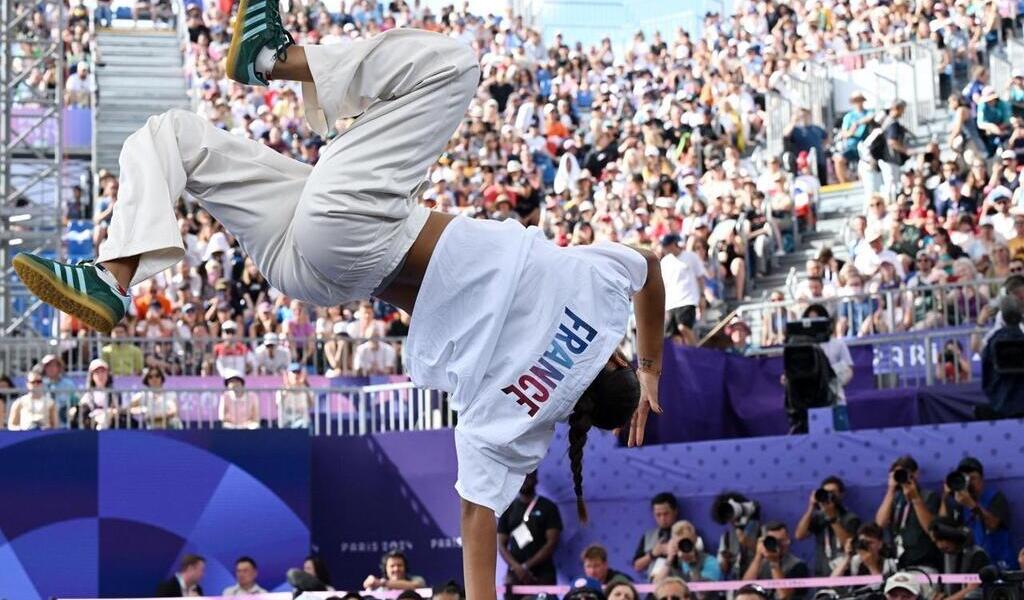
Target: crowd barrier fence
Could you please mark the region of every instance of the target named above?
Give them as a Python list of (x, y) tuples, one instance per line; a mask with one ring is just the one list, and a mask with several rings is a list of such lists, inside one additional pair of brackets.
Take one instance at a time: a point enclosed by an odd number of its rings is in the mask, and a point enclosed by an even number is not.
[[(801, 578), (802, 579), (775, 579), (744, 581), (690, 582), (687, 587), (693, 592), (735, 591), (747, 585), (758, 585), (766, 589), (825, 588), (840, 588), (874, 586), (883, 583), (883, 577), (875, 575), (865, 576)], [(936, 586), (950, 584), (957, 585), (976, 584), (981, 582), (978, 574), (928, 574), (921, 572), (912, 572), (922, 585)], [(290, 592), (281, 592), (249, 596), (233, 596), (232, 598), (248, 598), (252, 600), (325, 600), (335, 596), (340, 597), (348, 592), (340, 591), (305, 592), (296, 597)], [(571, 589), (569, 585), (538, 585), (520, 586), (498, 586), (496, 589), (498, 597), (504, 597), (506, 593), (529, 595), (546, 594), (563, 595)], [(371, 597), (383, 600), (397, 598), (402, 592), (374, 590), (358, 592), (365, 597)], [(656, 586), (652, 584), (636, 584), (636, 590), (641, 593), (652, 593)], [(415, 591), (425, 598), (430, 598), (432, 594), (431, 588), (422, 588)], [(205, 596), (209, 600), (216, 600), (228, 597), (214, 596)], [(88, 600), (76, 598), (56, 598), (53, 600)], [(147, 598), (137, 598), (132, 600), (151, 600)]]

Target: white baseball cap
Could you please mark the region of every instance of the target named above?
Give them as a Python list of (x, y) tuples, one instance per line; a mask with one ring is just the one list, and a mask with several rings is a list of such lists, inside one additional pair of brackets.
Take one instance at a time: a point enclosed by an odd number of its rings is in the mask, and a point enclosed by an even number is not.
[(906, 572), (897, 572), (887, 579), (884, 589), (884, 593), (887, 594), (892, 590), (897, 589), (904, 589), (916, 595), (920, 595), (921, 591), (921, 586), (913, 574)]

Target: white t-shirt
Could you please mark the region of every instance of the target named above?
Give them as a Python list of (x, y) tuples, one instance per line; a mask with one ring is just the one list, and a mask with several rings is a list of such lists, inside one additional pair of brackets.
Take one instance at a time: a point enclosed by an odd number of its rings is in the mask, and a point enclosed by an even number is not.
[(675, 255), (667, 253), (660, 261), (661, 270), (664, 282), (666, 295), (665, 308), (669, 310), (686, 306), (697, 306), (699, 299), (699, 287), (697, 276), (688, 264)]
[(396, 367), (397, 353), (391, 345), (382, 341), (378, 341), (376, 349), (372, 347), (372, 342), (368, 341), (358, 345), (354, 352), (353, 367), (356, 371), (365, 371), (371, 374), (383, 374)]
[(639, 252), (613, 242), (559, 249), (535, 227), (525, 228), (514, 220), (495, 222), (458, 217), (448, 225), (437, 244), (422, 283), (404, 352), (409, 375), (416, 385), (451, 392), (451, 405), (460, 417), (454, 434), (459, 465), (456, 488), (462, 498), (501, 513), (512, 503), (526, 475), (534, 470), (547, 452), (557, 422), (566, 420), (582, 395), (625, 335), (631, 299), (647, 280), (646, 260)]

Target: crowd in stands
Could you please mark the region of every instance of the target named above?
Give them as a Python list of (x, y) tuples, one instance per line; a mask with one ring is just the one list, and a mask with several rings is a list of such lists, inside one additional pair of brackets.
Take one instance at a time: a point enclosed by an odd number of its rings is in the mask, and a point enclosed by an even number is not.
[[(986, 480), (983, 462), (971, 456), (961, 459), (937, 491), (920, 484), (918, 463), (907, 454), (889, 465), (885, 491), (871, 515), (858, 515), (846, 502), (847, 489), (841, 477), (827, 476), (808, 496), (805, 509), (795, 524), (771, 519), (756, 500), (735, 492), (724, 492), (715, 499), (713, 514), (722, 531), (701, 531), (685, 516), (676, 496), (666, 491), (651, 498), (652, 528), (637, 534), (638, 542), (630, 564), (615, 564), (604, 545), (593, 542), (582, 551), (579, 562), (570, 573), (558, 573), (554, 556), (560, 545), (563, 526), (557, 504), (537, 493), (535, 472), (528, 477), (515, 501), (499, 519), (497, 540), (500, 555), (507, 568), (504, 585), (554, 585), (561, 579), (573, 582), (564, 600), (641, 600), (635, 584), (654, 583), (653, 600), (722, 597), (716, 592), (689, 592), (689, 582), (790, 580), (809, 577), (882, 576), (887, 579), (857, 590), (883, 592), (889, 600), (931, 599), (973, 600), (982, 598), (981, 585), (939, 583), (938, 575), (976, 573), (988, 565), (1024, 569), (1024, 550), (1012, 546), (1010, 527), (1010, 499)], [(413, 574), (407, 555), (394, 549), (381, 557), (381, 572), (368, 574), (361, 584), (361, 591), (399, 591), (399, 598), (420, 598), (414, 591), (428, 587), (424, 578)], [(175, 578), (160, 585), (162, 590), (200, 593), (205, 564), (201, 557), (188, 555)], [(311, 590), (333, 591), (342, 582), (333, 581), (322, 559), (314, 555), (306, 557), (301, 570), (310, 577), (289, 577)], [(747, 600), (794, 600), (817, 597), (813, 588), (801, 587), (768, 589), (752, 583), (736, 593)], [(224, 596), (265, 593), (257, 581), (256, 560), (246, 555), (235, 563), (237, 583), (223, 591)], [(456, 582), (448, 582), (434, 588), (434, 599), (454, 600), (464, 597)], [(809, 562), (792, 551), (793, 543), (807, 539), (814, 544)], [(900, 572), (930, 573), (930, 584), (901, 578)], [(345, 600), (364, 598), (357, 591), (337, 596)], [(890, 594), (900, 585), (912, 595)], [(834, 587), (837, 597), (855, 588)], [(507, 598), (534, 598), (510, 593)]]
[[(59, 85), (63, 84), (63, 101), (68, 107), (90, 106), (95, 84), (92, 74), (93, 66), (93, 41), (89, 12), (80, 0), (76, 0), (65, 8), (65, 19), (60, 19), (58, 3), (12, 2), (13, 14), (7, 18), (16, 24), (13, 34), (16, 38), (11, 74), (18, 79), (13, 98), (17, 109), (27, 109), (36, 106), (45, 106), (53, 102)], [(48, 49), (55, 45), (63, 55), (63, 69)]]
[[(286, 26), (299, 44), (344, 44), (396, 27), (420, 27), (458, 38), (475, 49), (483, 68), (481, 85), (464, 123), (428, 176), (421, 203), (438, 210), (541, 226), (560, 246), (610, 240), (655, 248), (663, 254), (670, 312), (666, 334), (693, 345), (695, 325), (707, 308), (748, 298), (758, 276), (776, 269), (778, 256), (795, 248), (794, 227), (814, 228), (816, 196), (822, 184), (860, 178), (868, 196), (863, 216), (854, 217), (845, 233), (845, 250), (825, 248), (788, 291), (774, 291), (768, 300), (844, 300), (835, 312), (839, 335), (864, 335), (934, 327), (990, 317), (999, 284), (958, 287), (951, 296), (881, 293), (917, 287), (1004, 277), (1024, 269), (1024, 193), (1018, 189), (1018, 151), (1024, 152), (1024, 78), (1014, 77), (1008, 90), (992, 90), (983, 66), (985, 53), (1005, 37), (1019, 34), (1015, 3), (851, 0), (809, 3), (744, 0), (732, 15), (708, 13), (699, 32), (637, 33), (631, 44), (617, 49), (608, 38), (590, 47), (528, 26), (519, 15), (478, 15), (450, 5), (436, 13), (414, 2), (296, 2), (282, 7)], [(170, 375), (282, 374), (295, 362), (309, 372), (328, 376), (401, 373), (399, 345), (378, 338), (404, 336), (409, 318), (380, 301), (329, 308), (305, 306), (271, 288), (229, 233), (196, 204), (183, 197), (176, 208), (188, 256), (176, 267), (136, 287), (130, 316), (107, 345), (74, 351), (109, 362), (114, 375), (140, 375), (145, 367)], [(764, 150), (767, 95), (780, 92), (811, 63), (849, 62), (854, 52), (915, 40), (930, 42), (941, 55), (941, 91), (948, 96), (953, 120), (948, 140), (937, 140), (912, 158), (900, 103), (883, 107), (859, 91), (851, 99), (852, 110), (836, 125), (812, 123), (809, 110), (796, 110), (784, 137), (788, 153), (770, 157)], [(186, 75), (199, 112), (219, 127), (259, 141), (298, 160), (314, 164), (324, 143), (305, 124), (300, 86), (275, 80), (268, 89), (243, 86), (225, 78), (224, 62), (233, 16), (230, 2), (188, 3), (184, 12)], [(74, 0), (63, 28), (54, 27), (51, 16), (37, 11), (25, 22), (35, 36), (63, 36), (70, 73), (66, 89), (73, 94), (72, 78), (90, 82), (90, 18), (80, 0)], [(103, 243), (119, 189), (115, 174), (100, 172), (95, 199), (73, 190), (68, 213), (93, 214), (95, 244)], [(762, 314), (760, 346), (780, 343), (782, 326), (801, 306)], [(73, 340), (88, 336), (82, 324), (63, 317), (59, 336)], [(753, 321), (741, 318), (729, 325), (728, 334), (746, 341)], [(53, 82), (57, 74), (27, 64), (28, 48), (21, 67), (35, 69), (27, 81)], [(102, 27), (114, 17), (101, 2), (92, 17)], [(147, 2), (138, 3), (135, 17), (159, 12)]]

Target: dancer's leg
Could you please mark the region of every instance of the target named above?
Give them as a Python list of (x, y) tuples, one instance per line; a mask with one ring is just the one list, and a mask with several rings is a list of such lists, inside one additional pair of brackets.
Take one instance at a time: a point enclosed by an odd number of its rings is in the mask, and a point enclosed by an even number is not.
[(426, 174), (458, 126), (479, 82), (479, 67), (469, 47), (451, 38), (420, 30), (393, 30), (372, 39), (343, 46), (306, 46), (304, 55), (315, 84), (303, 86), (308, 118), (314, 127), (320, 110), (321, 125), (335, 122), (336, 118), (359, 115), (355, 122), (326, 148), (309, 179), (296, 212), (293, 226), (299, 250), (321, 275), (342, 288), (343, 299), (367, 297), (401, 262), (425, 223), (429, 211), (415, 204)]
[(303, 46), (289, 46), (287, 50), (286, 60), (282, 61), (277, 61), (271, 74), (272, 79), (306, 82), (312, 83), (314, 80), (306, 59), (306, 54)]

